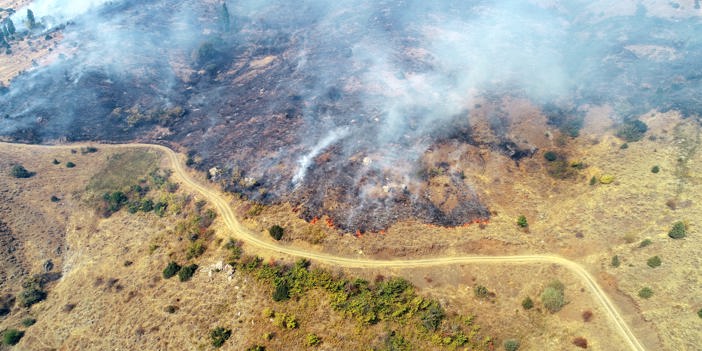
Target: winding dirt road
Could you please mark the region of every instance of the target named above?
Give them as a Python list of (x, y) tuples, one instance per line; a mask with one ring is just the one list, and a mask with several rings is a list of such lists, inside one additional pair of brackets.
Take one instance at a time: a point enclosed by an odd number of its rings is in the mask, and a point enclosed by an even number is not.
[[(142, 147), (158, 150), (164, 153), (168, 158), (176, 176), (182, 181), (184, 185), (194, 190), (204, 197), (215, 206), (222, 217), (226, 225), (236, 237), (249, 244), (275, 252), (306, 258), (320, 262), (339, 266), (355, 268), (401, 268), (424, 267), (463, 264), (557, 264), (567, 269), (580, 278), (602, 306), (609, 317), (612, 324), (620, 334), (632, 350), (641, 351), (645, 349), (631, 330), (615, 306), (590, 273), (578, 263), (553, 255), (480, 256), (464, 256), (417, 259), (385, 260), (340, 257), (329, 254), (310, 252), (294, 248), (286, 247), (261, 239), (261, 235), (248, 229), (239, 222), (226, 199), (219, 191), (202, 184), (190, 175), (178, 154), (168, 147), (150, 144), (102, 144), (103, 147), (116, 148), (127, 148)], [(55, 146), (39, 145), (21, 145), (30, 148), (76, 148), (89, 145), (72, 144)]]

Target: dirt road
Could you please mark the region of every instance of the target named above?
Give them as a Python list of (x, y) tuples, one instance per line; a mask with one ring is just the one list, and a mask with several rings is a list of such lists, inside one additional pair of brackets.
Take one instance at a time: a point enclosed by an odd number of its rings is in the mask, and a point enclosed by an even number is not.
[[(293, 256), (302, 257), (329, 264), (346, 267), (361, 268), (380, 268), (387, 267), (400, 268), (427, 267), (460, 264), (557, 264), (567, 269), (580, 278), (602, 306), (609, 317), (612, 325), (620, 334), (632, 350), (641, 351), (645, 350), (610, 299), (587, 270), (577, 263), (555, 255), (478, 256), (464, 256), (417, 259), (381, 260), (341, 257), (323, 253), (310, 252), (294, 248), (285, 247), (264, 239), (266, 237), (248, 229), (239, 222), (224, 195), (219, 191), (201, 183), (191, 176), (178, 154), (170, 148), (161, 145), (141, 144), (114, 144), (101, 147), (120, 148), (145, 147), (162, 151), (168, 158), (176, 176), (182, 181), (184, 185), (194, 190), (215, 206), (226, 225), (236, 237), (249, 244), (268, 250)], [(35, 145), (22, 145), (29, 148), (77, 148), (88, 145), (71, 144), (55, 146)], [(0, 146), (9, 144), (0, 142)]]

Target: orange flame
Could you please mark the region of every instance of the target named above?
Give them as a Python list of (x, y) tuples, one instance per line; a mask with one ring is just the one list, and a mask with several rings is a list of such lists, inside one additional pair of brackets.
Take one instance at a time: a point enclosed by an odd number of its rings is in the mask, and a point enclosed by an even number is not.
[(335, 226), (332, 218), (328, 217), (325, 219), (326, 225), (330, 228), (334, 228), (334, 226)]
[(318, 217), (314, 217), (310, 222), (310, 224), (314, 225), (315, 224), (317, 223), (319, 219)]

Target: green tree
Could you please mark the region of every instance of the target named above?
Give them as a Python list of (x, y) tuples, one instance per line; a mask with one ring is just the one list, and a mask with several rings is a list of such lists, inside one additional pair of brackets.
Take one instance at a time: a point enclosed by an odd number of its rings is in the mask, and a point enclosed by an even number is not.
[(24, 335), (24, 332), (16, 329), (9, 329), (4, 332), (3, 337), (3, 343), (6, 345), (10, 346), (15, 345), (21, 340)]
[(210, 331), (211, 344), (216, 348), (220, 347), (231, 337), (232, 331), (231, 329), (226, 329), (222, 327), (218, 327)]
[(516, 351), (519, 349), (520, 343), (518, 340), (512, 339), (507, 339), (509, 340), (505, 340), (503, 345), (505, 350), (506, 351)]
[(69, 168), (73, 168), (77, 165), (74, 163), (69, 161), (69, 162), (66, 163), (66, 167)]
[(178, 273), (179, 279), (182, 283), (183, 282), (189, 281), (194, 274), (198, 268), (198, 265), (194, 264), (193, 264), (182, 267), (179, 271)]
[(534, 305), (532, 300), (531, 298), (527, 296), (522, 302), (521, 304), (524, 309), (527, 310), (531, 309)]
[(284, 234), (284, 228), (278, 225), (275, 225), (270, 228), (269, 229), (269, 234), (276, 240), (281, 240)]
[(620, 266), (620, 260), (618, 256), (619, 255), (616, 255), (612, 257), (611, 262), (611, 266), (616, 268)]
[(33, 11), (30, 9), (28, 9), (27, 12), (27, 25), (29, 29), (34, 29), (36, 26), (36, 20)]
[(647, 265), (652, 268), (655, 268), (660, 266), (662, 262), (659, 256), (653, 256), (647, 260)]
[(163, 276), (166, 280), (174, 276), (181, 270), (181, 266), (179, 265), (175, 262), (171, 261), (163, 271)]
[(653, 296), (653, 290), (649, 287), (644, 287), (638, 292), (638, 296), (642, 298), (647, 299)]
[(554, 313), (559, 311), (565, 304), (564, 290), (564, 286), (559, 280), (554, 280), (546, 286), (544, 290), (541, 295), (541, 300), (543, 304), (550, 312)]
[(33, 172), (28, 171), (28, 170), (21, 165), (17, 164), (19, 165), (14, 165), (11, 170), (11, 175), (16, 178), (28, 178), (32, 176), (33, 176)]
[(315, 334), (308, 334), (306, 337), (306, 341), (308, 346), (315, 346), (319, 345), (322, 341), (320, 337)]
[(686, 236), (687, 232), (687, 227), (685, 223), (681, 221), (677, 221), (673, 226), (667, 235), (671, 238), (676, 239), (684, 238)]
[(275, 289), (272, 295), (273, 300), (277, 302), (288, 300), (290, 297), (289, 288), (287, 282), (283, 281), (280, 281), (276, 283)]
[(648, 129), (648, 126), (643, 122), (639, 120), (627, 120), (620, 126), (616, 134), (619, 138), (623, 139), (628, 142), (633, 142), (641, 140)]
[(37, 320), (33, 318), (26, 318), (22, 320), (22, 325), (26, 327), (29, 327), (35, 324)]
[(651, 172), (655, 174), (660, 172), (660, 167), (656, 165), (651, 168)]
[(528, 226), (528, 222), (525, 216), (524, 215), (520, 215), (517, 220), (517, 225), (521, 228), (527, 228)]

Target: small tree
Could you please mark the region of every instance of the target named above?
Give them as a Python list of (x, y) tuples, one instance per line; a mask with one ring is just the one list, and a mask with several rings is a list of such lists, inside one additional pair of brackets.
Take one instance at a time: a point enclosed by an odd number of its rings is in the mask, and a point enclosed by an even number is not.
[(681, 221), (675, 222), (668, 234), (668, 236), (674, 239), (678, 239), (683, 238), (686, 236), (687, 232), (687, 227), (685, 223)]
[(619, 255), (616, 255), (612, 257), (611, 262), (611, 266), (615, 268), (619, 267), (620, 265), (620, 260), (618, 256)]
[(660, 167), (656, 165), (651, 168), (651, 172), (655, 174), (660, 172)]
[(526, 228), (528, 227), (528, 223), (526, 218), (524, 215), (520, 215), (517, 220), (517, 225), (521, 228)]
[(647, 260), (647, 265), (652, 268), (655, 268), (660, 266), (662, 262), (659, 256), (653, 256)]
[(69, 162), (66, 163), (66, 167), (69, 168), (73, 168), (77, 165), (74, 163), (69, 161)]
[(24, 332), (16, 329), (8, 329), (3, 335), (3, 343), (6, 345), (10, 346), (15, 345), (21, 340), (24, 335)]
[(218, 327), (210, 331), (211, 344), (216, 348), (220, 347), (231, 337), (232, 331), (231, 329), (226, 329), (222, 327)]
[(520, 343), (518, 340), (514, 339), (507, 339), (509, 340), (505, 340), (503, 345), (505, 350), (506, 351), (516, 351), (519, 349)]
[(199, 265), (193, 264), (182, 267), (179, 271), (178, 273), (179, 279), (182, 283), (183, 282), (189, 281), (196, 271)]
[(554, 280), (545, 288), (541, 295), (541, 299), (543, 304), (550, 312), (554, 313), (559, 311), (565, 304), (564, 290), (564, 286), (559, 280)]
[(650, 287), (644, 287), (638, 292), (638, 296), (642, 298), (647, 299), (653, 296), (654, 292), (653, 291)]
[(315, 334), (308, 334), (306, 337), (306, 341), (308, 346), (315, 346), (319, 345), (322, 341), (320, 337)]
[(276, 283), (275, 289), (272, 295), (273, 300), (277, 302), (288, 300), (290, 297), (289, 292), (289, 288), (286, 282), (282, 281)]
[(33, 176), (33, 172), (28, 171), (28, 170), (21, 165), (17, 164), (19, 165), (14, 165), (11, 170), (11, 175), (16, 178), (28, 178), (32, 176)]
[(474, 287), (474, 295), (479, 298), (485, 298), (488, 296), (489, 292), (487, 288), (486, 287), (481, 285), (478, 285)]
[(181, 270), (181, 266), (179, 265), (175, 262), (171, 261), (163, 271), (163, 276), (166, 280), (174, 276)]
[(530, 310), (534, 306), (533, 302), (531, 298), (527, 296), (522, 302), (521, 304), (524, 309), (526, 310)]
[(274, 225), (269, 229), (269, 233), (274, 239), (279, 241), (280, 240), (282, 239), (284, 232), (284, 228), (278, 225)]

